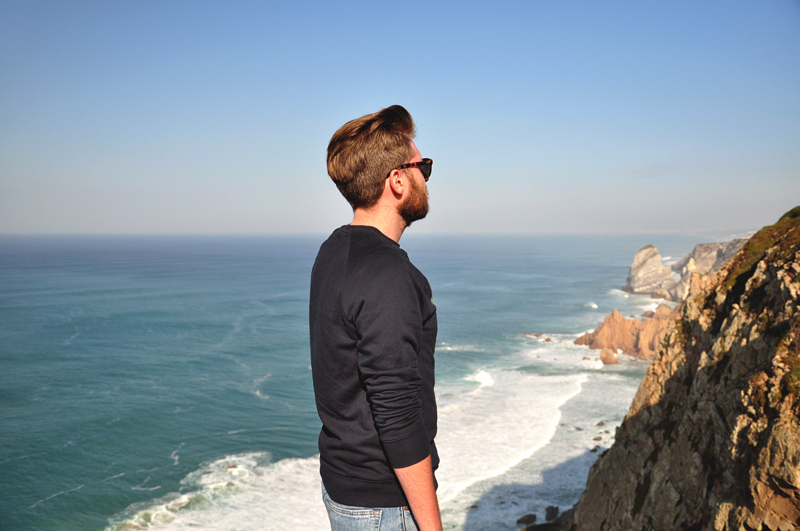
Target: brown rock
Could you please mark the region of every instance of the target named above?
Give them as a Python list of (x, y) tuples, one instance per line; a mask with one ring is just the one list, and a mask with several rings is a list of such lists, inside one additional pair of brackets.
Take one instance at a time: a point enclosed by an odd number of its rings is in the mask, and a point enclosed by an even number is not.
[(652, 359), (666, 334), (669, 326), (674, 323), (679, 314), (678, 310), (664, 304), (660, 304), (651, 318), (644, 321), (625, 318), (615, 309), (594, 332), (585, 334), (576, 340), (574, 344), (587, 345), (593, 349), (609, 349), (613, 351), (620, 350), (629, 355), (642, 359)]
[(600, 356), (601, 361), (605, 364), (615, 364), (619, 363), (619, 362), (616, 356), (615, 350), (608, 348), (603, 348), (601, 352), (601, 358)]

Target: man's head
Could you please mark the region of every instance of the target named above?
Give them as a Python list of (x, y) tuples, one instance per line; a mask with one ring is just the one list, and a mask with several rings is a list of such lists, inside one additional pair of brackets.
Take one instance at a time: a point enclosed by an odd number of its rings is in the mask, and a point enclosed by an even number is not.
[[(351, 121), (342, 126), (332, 137), (327, 150), (327, 163), (328, 173), (342, 194), (354, 209), (370, 207), (376, 203), (384, 190), (386, 176), (395, 168), (409, 161), (418, 154), (412, 143), (415, 133), (415, 126), (411, 115), (401, 106), (395, 105)], [(427, 196), (425, 202), (427, 208)]]

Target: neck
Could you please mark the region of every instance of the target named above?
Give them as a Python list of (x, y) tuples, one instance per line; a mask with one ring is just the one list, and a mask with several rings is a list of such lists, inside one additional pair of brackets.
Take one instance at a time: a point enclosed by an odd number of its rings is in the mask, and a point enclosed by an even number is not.
[(406, 227), (405, 222), (395, 209), (387, 206), (382, 207), (377, 205), (366, 209), (362, 208), (357, 208), (354, 213), (354, 217), (350, 225), (354, 225), (371, 226), (376, 228), (387, 237), (398, 243)]

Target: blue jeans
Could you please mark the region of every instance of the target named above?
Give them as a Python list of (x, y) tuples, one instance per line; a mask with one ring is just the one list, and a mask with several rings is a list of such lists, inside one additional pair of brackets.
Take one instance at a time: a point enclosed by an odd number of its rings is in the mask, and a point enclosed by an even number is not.
[(331, 531), (418, 531), (418, 528), (408, 507), (374, 508), (356, 507), (339, 504), (333, 501), (322, 484), (322, 495), (331, 525)]

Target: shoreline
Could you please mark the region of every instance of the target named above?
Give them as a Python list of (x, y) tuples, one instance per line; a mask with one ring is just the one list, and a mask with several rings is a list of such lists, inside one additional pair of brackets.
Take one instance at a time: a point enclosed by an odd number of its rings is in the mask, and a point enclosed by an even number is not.
[[(572, 507), (585, 487), (586, 474), (601, 453), (609, 448), (613, 442), (616, 428), (621, 424), (641, 379), (647, 371), (648, 363), (630, 358), (611, 369), (602, 369), (588, 372), (581, 391), (562, 404), (559, 409), (560, 415), (552, 437), (530, 456), (523, 459), (504, 473), (475, 484), (461, 492), (461, 497), (442, 504), (443, 519), (452, 526), (444, 528), (471, 531), (479, 529), (518, 530), (517, 520), (527, 514), (536, 514), (538, 523), (544, 522), (546, 507), (558, 506), (562, 511)], [(617, 393), (609, 396), (609, 383), (618, 384)], [(601, 437), (602, 441), (595, 441), (595, 437)]]

